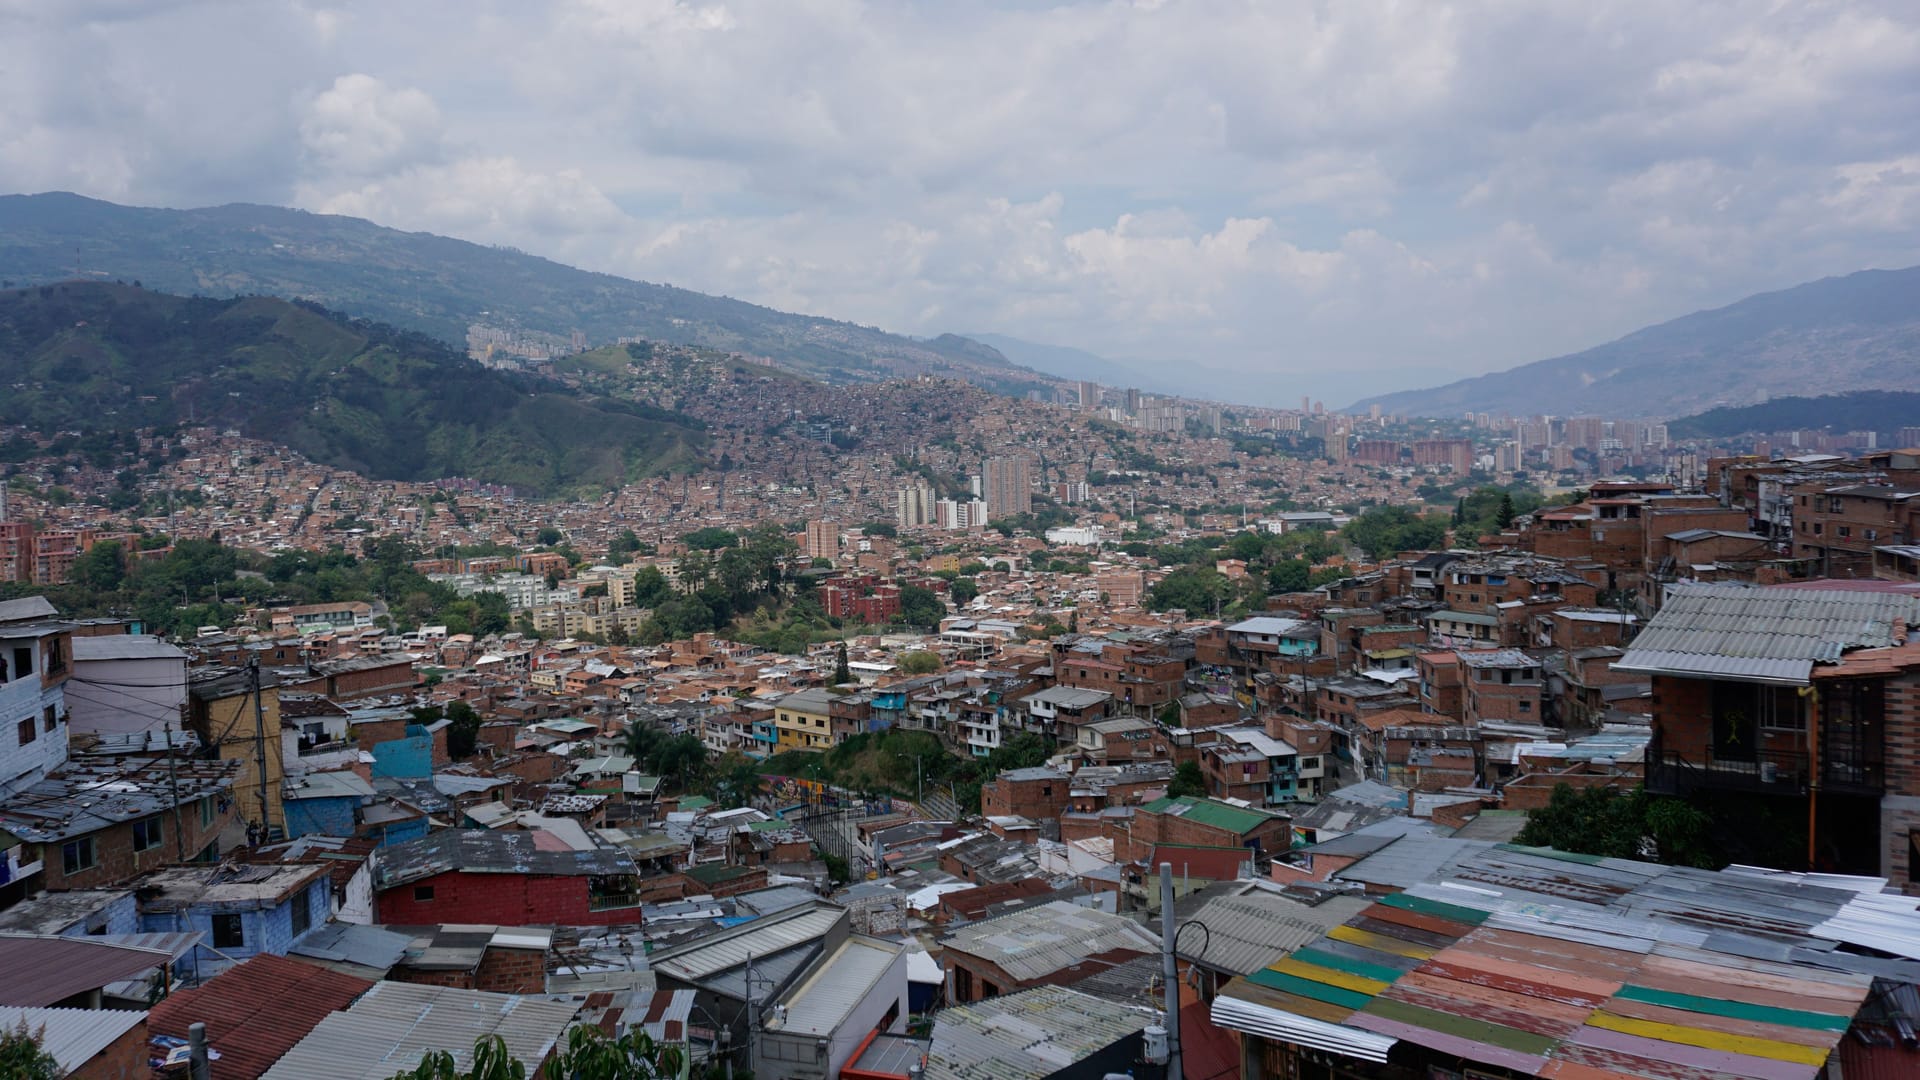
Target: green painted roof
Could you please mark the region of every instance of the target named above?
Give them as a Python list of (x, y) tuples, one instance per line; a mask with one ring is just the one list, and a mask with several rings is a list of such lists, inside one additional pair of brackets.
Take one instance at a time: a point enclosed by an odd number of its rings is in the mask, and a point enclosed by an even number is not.
[(1209, 799), (1190, 796), (1166, 797), (1145, 805), (1142, 809), (1151, 813), (1169, 814), (1206, 825), (1231, 831), (1237, 834), (1245, 834), (1276, 818), (1273, 815)]
[(703, 796), (694, 795), (681, 798), (678, 802), (678, 808), (682, 811), (687, 811), (701, 809), (713, 805), (713, 801)]
[(693, 866), (684, 871), (687, 877), (704, 884), (715, 884), (739, 878), (752, 872), (752, 868), (715, 863)]

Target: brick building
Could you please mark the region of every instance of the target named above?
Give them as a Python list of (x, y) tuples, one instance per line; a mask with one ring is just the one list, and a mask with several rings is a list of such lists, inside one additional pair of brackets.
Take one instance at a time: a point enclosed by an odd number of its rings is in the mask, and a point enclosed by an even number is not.
[(1233, 847), (1251, 850), (1256, 857), (1269, 857), (1291, 849), (1290, 821), (1286, 816), (1209, 799), (1184, 796), (1175, 798), (1163, 798), (1139, 807), (1134, 814), (1124, 844), (1116, 838), (1116, 857), (1131, 862), (1147, 858), (1156, 846)]
[(1036, 821), (1058, 818), (1069, 807), (1073, 778), (1050, 768), (1035, 767), (1005, 770), (982, 786), (982, 813), (988, 816), (1020, 816)]
[(381, 850), (374, 873), (375, 905), (378, 922), (405, 925), (456, 923), (508, 926), (543, 925), (625, 925), (639, 922), (638, 889), (634, 861), (620, 849), (572, 850), (540, 830), (514, 831), (451, 829)]
[(1657, 793), (1709, 799), (1725, 807), (1745, 798), (1772, 823), (1768, 829), (1727, 838), (1731, 843), (1777, 840), (1776, 833), (1802, 830), (1789, 848), (1799, 849), (1810, 810), (1814, 819), (1810, 861), (1815, 869), (1885, 876), (1912, 893), (1920, 838), (1920, 626), (1920, 597), (1896, 585), (1852, 581), (1764, 588), (1715, 585), (1679, 586), (1614, 669), (1652, 680), (1653, 739), (1647, 754), (1647, 787)]
[(1797, 558), (1814, 560), (1822, 577), (1864, 577), (1872, 575), (1874, 548), (1883, 545), (1902, 545), (1920, 542), (1920, 488), (1866, 483), (1797, 490), (1793, 496), (1793, 553)]

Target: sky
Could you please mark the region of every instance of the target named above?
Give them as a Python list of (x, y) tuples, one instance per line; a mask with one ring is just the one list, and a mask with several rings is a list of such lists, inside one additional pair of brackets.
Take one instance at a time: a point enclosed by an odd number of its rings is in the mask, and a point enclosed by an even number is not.
[(290, 205), (517, 248), (584, 267), (912, 333), (991, 332), (1082, 349), (1183, 377), (1226, 400), (1290, 404), (1306, 393), (1338, 406), (1369, 393), (1428, 385), (1584, 348), (1658, 321), (1826, 275), (1920, 264), (1920, 5), (1910, 0), (1583, 0), (1230, 0), (1024, 3), (981, 0), (611, 0), (295, 3), (272, 0), (0, 0), (0, 192), (69, 191), (131, 204), (185, 207), (240, 201)]

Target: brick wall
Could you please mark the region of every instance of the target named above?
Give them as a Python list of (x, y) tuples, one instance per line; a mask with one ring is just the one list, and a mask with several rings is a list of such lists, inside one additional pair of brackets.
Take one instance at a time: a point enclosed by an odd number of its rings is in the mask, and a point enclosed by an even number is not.
[(149, 1029), (147, 1021), (144, 1017), (87, 1062), (77, 1066), (66, 1074), (67, 1080), (149, 1080), (154, 1074), (149, 1063)]
[(1694, 760), (1704, 760), (1712, 738), (1711, 699), (1710, 683), (1704, 680), (1684, 679), (1656, 675), (1653, 680), (1654, 731), (1663, 751), (1682, 754)]
[(546, 958), (544, 951), (532, 949), (513, 949), (490, 946), (485, 952), (474, 979), (474, 989), (485, 991), (514, 994), (543, 992), (545, 988)]
[[(134, 822), (117, 824), (93, 833), (95, 866), (71, 875), (65, 874), (60, 843), (44, 845), (44, 887), (51, 891), (98, 888), (125, 883), (146, 872), (178, 862), (174, 814), (169, 810), (162, 813), (163, 840), (159, 846), (137, 853), (133, 847)], [(215, 841), (221, 831), (235, 819), (236, 810), (232, 801), (222, 813), (216, 800), (211, 824), (202, 826), (201, 804), (197, 801), (181, 807), (179, 819), (185, 830), (185, 850), (189, 858), (195, 857)]]
[(1002, 776), (982, 786), (983, 813), (990, 816), (1019, 815), (1037, 821), (1059, 817), (1068, 806), (1071, 780), (1064, 776), (1049, 779), (1015, 780)]
[[(638, 923), (640, 913), (637, 907), (589, 910), (586, 876), (537, 876), (510, 874), (472, 874), (455, 871), (384, 890), (377, 895), (376, 905), (381, 923), (404, 925), (455, 923), (509, 926), (614, 925)], [(431, 897), (418, 897), (420, 888), (432, 889)]]

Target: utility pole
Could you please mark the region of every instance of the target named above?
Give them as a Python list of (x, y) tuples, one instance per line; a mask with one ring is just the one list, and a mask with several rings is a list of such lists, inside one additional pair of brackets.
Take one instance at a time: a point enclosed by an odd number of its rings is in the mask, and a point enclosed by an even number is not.
[(1169, 1055), (1165, 1080), (1182, 1080), (1178, 977), (1175, 944), (1177, 934), (1172, 867), (1170, 862), (1160, 862), (1163, 979), (1165, 986), (1165, 1008)]
[(256, 724), (255, 744), (260, 794), (260, 836), (263, 843), (268, 839), (270, 828), (269, 802), (268, 798), (269, 786), (267, 763), (264, 707), (261, 692), (261, 680), (258, 654), (249, 656), (247, 668)]
[(163, 729), (165, 733), (168, 773), (171, 799), (173, 804), (173, 814), (175, 829), (177, 859), (182, 862), (186, 861), (184, 834), (176, 769), (171, 732), (171, 720), (163, 721)]

